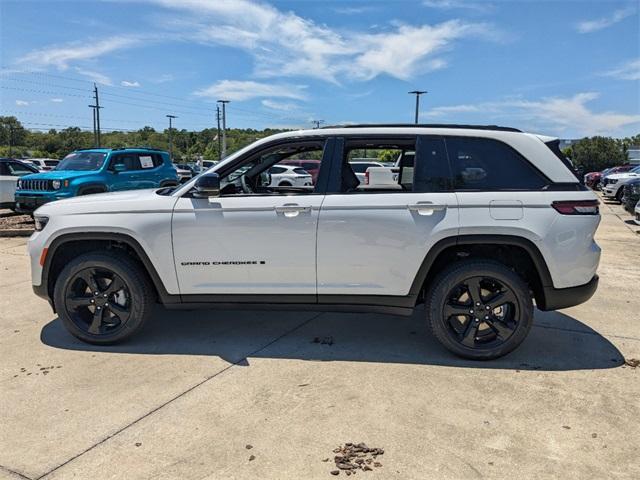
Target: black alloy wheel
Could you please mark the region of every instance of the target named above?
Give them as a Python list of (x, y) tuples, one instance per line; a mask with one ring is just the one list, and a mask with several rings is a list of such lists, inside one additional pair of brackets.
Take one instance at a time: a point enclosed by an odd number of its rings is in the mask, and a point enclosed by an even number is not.
[(122, 329), (131, 316), (131, 293), (128, 287), (120, 276), (106, 268), (87, 268), (78, 272), (68, 284), (65, 297), (65, 307), (68, 315), (77, 327), (88, 334), (99, 335), (114, 333)]
[(464, 280), (456, 285), (449, 291), (443, 311), (443, 319), (453, 340), (469, 348), (497, 347), (503, 344), (512, 336), (516, 329), (519, 321), (518, 302), (512, 289), (494, 278), (485, 276), (475, 276)]

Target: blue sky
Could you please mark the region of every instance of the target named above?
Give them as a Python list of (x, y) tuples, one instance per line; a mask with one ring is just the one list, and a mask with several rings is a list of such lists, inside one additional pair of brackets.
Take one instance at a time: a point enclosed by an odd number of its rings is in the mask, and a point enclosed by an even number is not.
[(430, 91), (422, 100), (421, 121), (431, 123), (496, 123), (566, 138), (597, 134), (622, 136), (640, 133), (640, 4), (636, 1), (473, 1), (451, 0), (388, 1), (289, 1), (253, 2), (248, 0), (34, 1), (0, 0), (0, 115), (15, 115), (30, 128), (48, 129), (50, 125), (91, 127), (90, 96), (93, 81), (99, 82), (104, 129), (166, 128), (166, 114), (176, 114), (176, 128), (199, 129), (215, 125), (215, 100), (227, 98), (229, 127), (309, 127), (313, 118), (329, 123), (413, 122), (414, 99), (407, 92), (418, 88)]

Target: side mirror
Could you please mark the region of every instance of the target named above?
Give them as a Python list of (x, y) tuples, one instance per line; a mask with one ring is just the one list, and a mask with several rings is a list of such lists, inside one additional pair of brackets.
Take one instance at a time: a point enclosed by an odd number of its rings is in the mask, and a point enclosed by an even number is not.
[(118, 164), (113, 165), (112, 170), (115, 173), (120, 173), (126, 171), (126, 167), (125, 164), (120, 163)]
[(195, 196), (201, 198), (214, 197), (219, 195), (220, 191), (220, 179), (219, 174), (215, 173), (210, 173), (208, 174), (199, 176), (196, 181), (194, 186), (195, 190)]

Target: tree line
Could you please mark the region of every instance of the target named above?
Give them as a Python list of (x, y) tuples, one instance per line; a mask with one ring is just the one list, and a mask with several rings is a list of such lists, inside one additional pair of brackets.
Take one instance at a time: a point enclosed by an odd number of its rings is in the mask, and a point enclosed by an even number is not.
[[(16, 117), (10, 116), (0, 117), (0, 157), (12, 156), (16, 158), (62, 158), (73, 150), (95, 146), (93, 132), (84, 131), (77, 127), (70, 127), (59, 130), (53, 129), (46, 132), (26, 130)], [(628, 163), (628, 150), (633, 147), (640, 148), (640, 133), (632, 137), (617, 139), (611, 137), (597, 136), (581, 139), (562, 151), (578, 166), (585, 171), (599, 171), (609, 167)], [(211, 160), (219, 159), (219, 143), (216, 128), (197, 131), (172, 129), (173, 156), (176, 161), (191, 161), (200, 158)], [(101, 146), (108, 148), (139, 147), (143, 146), (168, 150), (169, 141), (169, 130), (158, 131), (148, 126), (134, 131), (120, 131), (102, 132), (101, 137)], [(276, 129), (227, 129), (227, 155), (261, 138), (284, 131)], [(381, 160), (394, 161), (393, 152), (377, 152)]]

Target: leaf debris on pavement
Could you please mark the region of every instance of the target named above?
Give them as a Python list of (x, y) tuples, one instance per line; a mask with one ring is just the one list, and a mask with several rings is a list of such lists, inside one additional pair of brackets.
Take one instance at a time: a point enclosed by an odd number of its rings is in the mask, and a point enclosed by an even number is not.
[(356, 474), (358, 470), (365, 471), (373, 471), (372, 466), (376, 468), (382, 467), (382, 463), (377, 461), (377, 457), (384, 454), (384, 449), (375, 447), (369, 447), (364, 443), (345, 443), (344, 446), (339, 446), (333, 449), (335, 465), (338, 469), (330, 471), (330, 475), (339, 475), (342, 470), (348, 476)]

